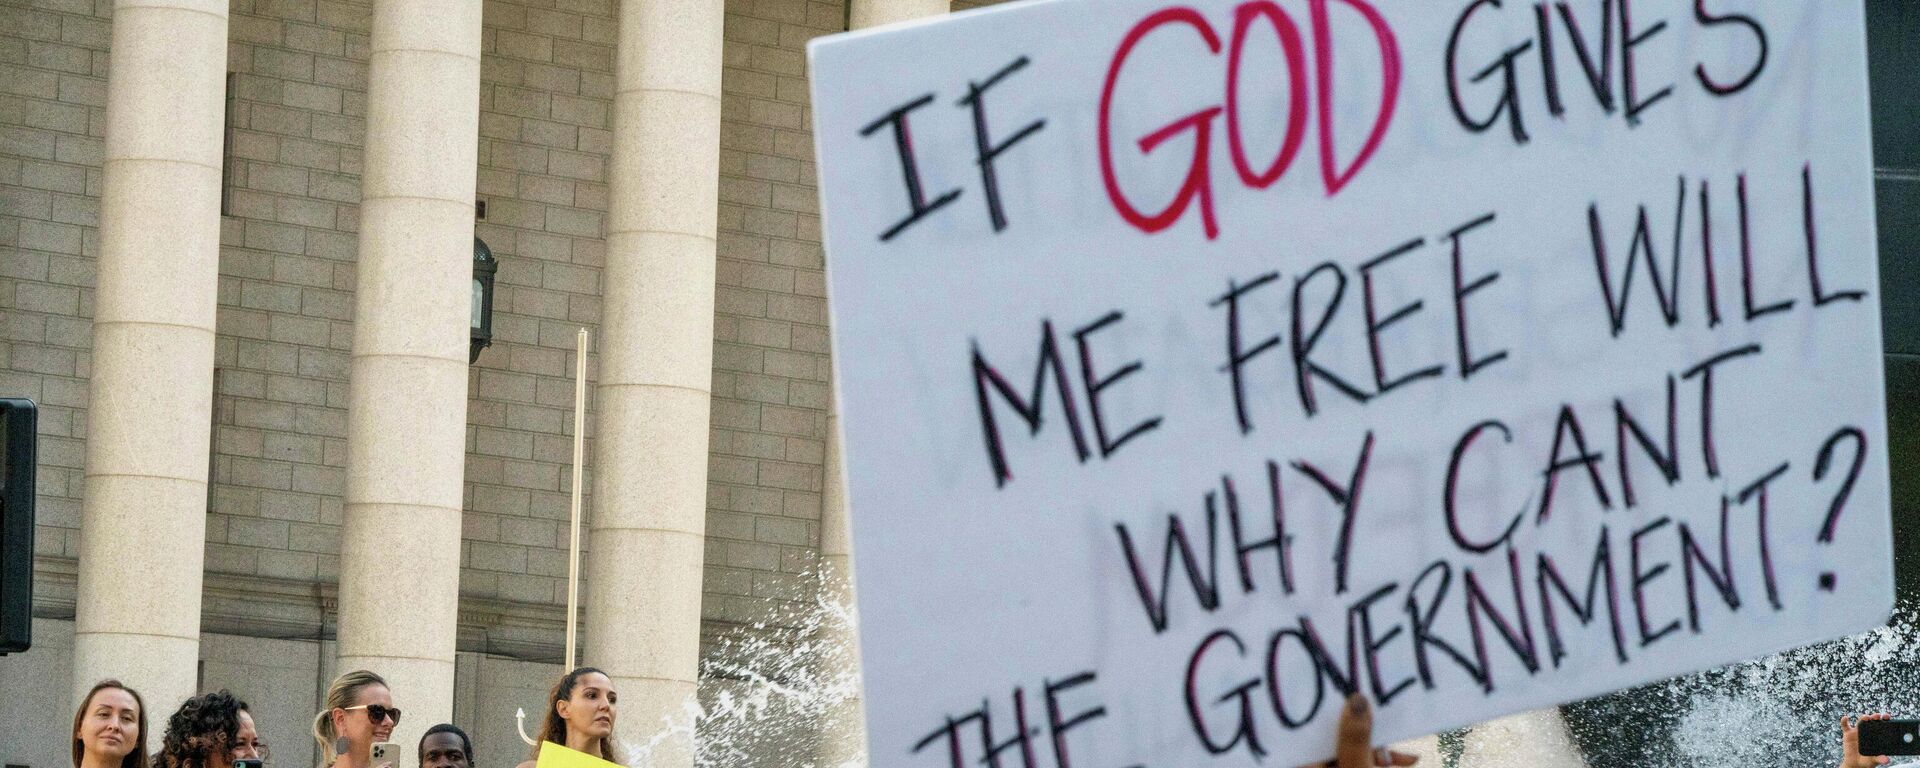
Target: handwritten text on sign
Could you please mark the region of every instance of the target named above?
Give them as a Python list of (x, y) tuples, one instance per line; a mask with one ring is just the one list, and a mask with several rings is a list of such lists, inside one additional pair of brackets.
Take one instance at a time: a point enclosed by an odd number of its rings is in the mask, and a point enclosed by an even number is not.
[(811, 51), (835, 344), (856, 552), (872, 759), (879, 767), (1292, 765), (1328, 756), (1341, 696), (1357, 690), (1377, 702), (1380, 739), (1406, 738), (1852, 633), (1881, 622), (1893, 601), (1862, 12), (1858, 3), (1743, 0), (1256, 0), (1169, 5), (1151, 0), (1053, 0), (818, 42)]

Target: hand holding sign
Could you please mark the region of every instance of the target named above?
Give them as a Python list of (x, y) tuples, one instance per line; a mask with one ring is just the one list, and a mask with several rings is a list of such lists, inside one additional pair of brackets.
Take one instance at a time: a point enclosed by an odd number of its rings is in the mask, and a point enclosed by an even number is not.
[(1385, 766), (1409, 766), (1417, 764), (1417, 757), (1384, 748), (1372, 748), (1372, 713), (1370, 704), (1364, 696), (1356, 694), (1349, 696), (1341, 715), (1336, 746), (1336, 760), (1325, 764), (1333, 768), (1369, 768)]
[(947, 21), (838, 36), (811, 48), (822, 193), (873, 764), (939, 768), (1153, 768), (1226, 762), (1374, 764), (1361, 720), (1389, 742), (1832, 638), (1881, 623), (1893, 597), (1861, 6), (1857, 4), (1595, 0), (1527, 4), (1486, 0), (1054, 0), (957, 15)]

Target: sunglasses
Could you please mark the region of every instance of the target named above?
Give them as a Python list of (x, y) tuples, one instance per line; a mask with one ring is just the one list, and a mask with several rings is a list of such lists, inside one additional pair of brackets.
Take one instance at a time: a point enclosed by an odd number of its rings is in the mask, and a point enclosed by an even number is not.
[(399, 724), (402, 712), (399, 708), (376, 704), (370, 704), (341, 708), (346, 711), (362, 709), (366, 710), (370, 722), (376, 724), (389, 718), (395, 725)]

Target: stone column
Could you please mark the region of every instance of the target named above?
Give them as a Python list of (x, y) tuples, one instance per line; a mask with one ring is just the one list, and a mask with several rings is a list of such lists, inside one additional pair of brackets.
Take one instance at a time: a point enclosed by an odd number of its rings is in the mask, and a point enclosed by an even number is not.
[(348, 416), (348, 468), (340, 572), (339, 670), (370, 669), (388, 679), (396, 705), (409, 713), (393, 740), (412, 746), (426, 726), (452, 720), (464, 460), (481, 42), (481, 0), (375, 0), (372, 25), (366, 138)]
[(632, 764), (666, 768), (693, 764), (692, 711), (696, 699), (710, 417), (723, 20), (723, 3), (713, 0), (625, 0), (620, 4), (610, 197), (606, 255), (591, 530), (587, 556), (586, 647), (582, 662), (607, 670), (621, 694), (621, 728), (630, 740), (654, 745)]
[[(832, 678), (852, 682), (850, 695), (830, 709), (824, 717), (817, 756), (823, 768), (853, 768), (868, 765), (864, 714), (853, 578), (852, 545), (844, 484), (837, 396), (829, 401), (821, 531), (822, 588), (829, 602), (843, 606), (847, 612), (845, 622), (830, 619), (826, 626), (827, 644), (840, 650), (828, 654), (827, 663), (836, 668), (825, 672)], [(852, 0), (849, 17), (851, 31), (950, 12), (950, 0)]]
[(856, 30), (925, 17), (945, 14), (950, 11), (950, 0), (852, 0), (849, 16), (849, 30)]
[(853, 580), (852, 543), (846, 503), (837, 398), (829, 399), (822, 501), (820, 587), (825, 603), (834, 607), (822, 619), (822, 639), (825, 652), (823, 675), (834, 682), (832, 690), (845, 690), (845, 697), (833, 703), (823, 716), (817, 756), (820, 768), (860, 768), (867, 765), (866, 743), (857, 618)]
[(116, 0), (113, 13), (96, 304), (94, 316), (73, 680), (75, 700), (101, 678), (117, 677), (142, 692), (152, 712), (170, 712), (196, 688), (207, 493), (219, 243), (224, 90), (228, 29), (227, 0)]

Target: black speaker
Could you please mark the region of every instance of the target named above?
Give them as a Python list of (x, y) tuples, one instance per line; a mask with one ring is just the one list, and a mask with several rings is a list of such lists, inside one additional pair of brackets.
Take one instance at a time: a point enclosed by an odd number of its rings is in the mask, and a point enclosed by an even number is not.
[(0, 655), (23, 652), (31, 646), (31, 620), (36, 486), (37, 406), (32, 400), (18, 398), (0, 398), (0, 431), (4, 432), (4, 451), (0, 451)]

